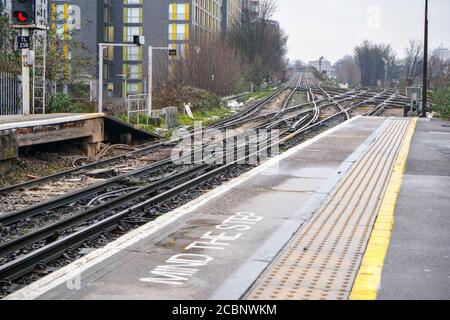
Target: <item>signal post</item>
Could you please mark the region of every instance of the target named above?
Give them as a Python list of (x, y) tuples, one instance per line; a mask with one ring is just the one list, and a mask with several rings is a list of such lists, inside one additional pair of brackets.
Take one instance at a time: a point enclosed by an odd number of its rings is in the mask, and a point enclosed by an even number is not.
[(34, 63), (34, 52), (30, 50), (30, 30), (47, 30), (47, 21), (48, 17), (47, 0), (12, 0), (11, 14), (12, 28), (20, 30), (20, 35), (17, 40), (18, 45), (18, 49), (22, 50), (22, 107), (24, 115), (30, 115), (30, 68)]
[(31, 55), (29, 46), (30, 44), (30, 38), (29, 33), (30, 35), (29, 29), (21, 29), (21, 34), (23, 38), (21, 39), (28, 39), (28, 47), (20, 50), (22, 50), (21, 62), (22, 60), (22, 106), (23, 114), (26, 115), (30, 114), (30, 64)]

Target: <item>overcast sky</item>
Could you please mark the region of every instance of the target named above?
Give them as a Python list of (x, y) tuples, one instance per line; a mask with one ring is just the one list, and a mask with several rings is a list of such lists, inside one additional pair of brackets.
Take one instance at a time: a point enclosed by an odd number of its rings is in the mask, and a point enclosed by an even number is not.
[[(352, 53), (354, 46), (365, 39), (392, 44), (400, 57), (410, 38), (423, 39), (424, 0), (278, 0), (278, 9), (275, 17), (289, 36), (289, 59), (300, 59), (306, 62), (318, 59), (321, 55), (334, 62), (346, 54)], [(430, 50), (443, 44), (450, 48), (450, 0), (430, 0)]]

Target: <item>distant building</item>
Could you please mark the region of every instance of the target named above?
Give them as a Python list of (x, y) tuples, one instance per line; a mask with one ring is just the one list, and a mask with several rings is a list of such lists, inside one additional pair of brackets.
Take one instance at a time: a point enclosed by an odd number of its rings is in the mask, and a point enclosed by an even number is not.
[[(184, 56), (192, 37), (197, 34), (217, 34), (230, 28), (240, 20), (242, 9), (242, 0), (172, 0), (166, 1), (139, 0), (49, 0), (49, 26), (58, 33), (63, 40), (72, 37), (85, 45), (94, 58), (98, 58), (98, 43), (132, 43), (135, 35), (144, 35), (146, 43), (144, 47), (110, 47), (105, 51), (104, 74), (104, 85), (105, 97), (124, 97), (129, 94), (145, 93), (146, 89), (145, 82), (147, 78), (147, 46), (168, 47), (177, 49), (177, 58)], [(169, 69), (170, 59), (167, 52), (154, 50), (154, 77), (157, 82), (159, 76), (168, 75), (156, 72), (162, 68)], [(9, 13), (11, 0), (0, 0), (0, 4), (5, 4)], [(254, 10), (259, 1), (249, 0), (249, 6)], [(91, 74), (94, 78), (98, 77), (97, 67)], [(69, 57), (71, 52), (65, 52)]]
[[(134, 35), (141, 35), (145, 36), (146, 45), (142, 48), (133, 47), (125, 48), (112, 48), (108, 49), (105, 56), (104, 74), (105, 89), (108, 97), (124, 97), (128, 94), (144, 93), (147, 74), (147, 46), (169, 47), (177, 49), (177, 57), (183, 57), (193, 35), (198, 34), (210, 34), (219, 33), (222, 28), (229, 26), (240, 17), (240, 0), (176, 0), (162, 1), (140, 0), (125, 0), (121, 1), (111, 0), (52, 0), (52, 10), (57, 12), (57, 17), (63, 12), (62, 16), (70, 19), (71, 6), (76, 5), (81, 8), (81, 30), (76, 34), (77, 39), (86, 44), (89, 49), (98, 56), (98, 42), (131, 43)], [(168, 66), (169, 60), (167, 53), (159, 50), (154, 52), (155, 80), (161, 75), (155, 71)], [(63, 32), (68, 29), (67, 24), (69, 20), (52, 20), (52, 24)], [(122, 76), (127, 75), (127, 82)], [(223, 19), (226, 23), (222, 24)], [(225, 11), (222, 6), (226, 7)]]
[(274, 20), (269, 20), (267, 21), (269, 25), (273, 26), (275, 28), (280, 29), (280, 23), (278, 21)]
[(10, 12), (11, 4), (11, 0), (0, 0), (0, 9), (4, 10), (6, 12)]
[(323, 59), (322, 62), (322, 66), (320, 66), (320, 62), (319, 60), (315, 61), (310, 61), (308, 64), (308, 66), (316, 68), (318, 70), (326, 71), (328, 75), (329, 74), (330, 75), (334, 72), (331, 62), (325, 59)]
[[(133, 35), (144, 35), (146, 39), (146, 45), (168, 46), (168, 34), (167, 32), (169, 7), (168, 2), (133, 0), (116, 1), (110, 0), (50, 0), (50, 25), (63, 39), (72, 36), (68, 31), (72, 29), (73, 37), (84, 44), (95, 58), (98, 56), (98, 43), (133, 43)], [(143, 81), (146, 77), (147, 50), (141, 47), (110, 47), (105, 51), (104, 60), (104, 89), (106, 97), (124, 97), (128, 94), (136, 94), (145, 92)], [(161, 59), (161, 53), (157, 53), (155, 60)], [(93, 76), (98, 77), (97, 70), (93, 70)], [(73, 20), (77, 18), (81, 20), (77, 23)], [(121, 74), (127, 76), (126, 82)], [(79, 30), (73, 25), (79, 24)]]
[(447, 48), (445, 48), (442, 46), (434, 50), (433, 54), (439, 57), (441, 60), (446, 61), (450, 61), (450, 50)]
[[(222, 15), (221, 8), (221, 0), (207, 0), (209, 1), (201, 0), (191, 0), (184, 4), (185, 5), (192, 6), (192, 19), (188, 21), (192, 24), (194, 32), (198, 32), (214, 33), (220, 31)], [(189, 12), (189, 8), (187, 8), (186, 12)], [(179, 5), (177, 2), (177, 6)], [(183, 3), (179, 3), (182, 5)]]
[(252, 14), (259, 14), (260, 4), (260, 0), (242, 0), (242, 11), (245, 12)]
[(242, 0), (222, 0), (222, 17), (221, 26), (222, 32), (226, 33), (232, 29), (240, 20), (242, 13)]

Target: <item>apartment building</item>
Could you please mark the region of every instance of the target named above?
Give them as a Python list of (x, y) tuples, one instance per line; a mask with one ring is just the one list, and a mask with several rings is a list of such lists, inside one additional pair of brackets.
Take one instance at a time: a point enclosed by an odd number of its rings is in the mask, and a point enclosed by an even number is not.
[(433, 55), (437, 56), (438, 57), (445, 62), (450, 62), (450, 50), (442, 45), (441, 46), (433, 51)]
[[(99, 6), (98, 1), (82, 0), (50, 0), (49, 3), (49, 25), (51, 29), (56, 31), (60, 38), (68, 40), (72, 38), (83, 43), (92, 55), (96, 55), (99, 42), (103, 41), (103, 13), (102, 6)], [(65, 54), (70, 57), (70, 51)]]
[(192, 35), (209, 34), (215, 34), (221, 32), (225, 32), (231, 28), (240, 18), (242, 10), (242, 0), (202, 0), (178, 1), (171, 1), (169, 8), (169, 45), (174, 48), (177, 48), (182, 57), (188, 45), (190, 39)]
[(222, 3), (222, 19), (221, 26), (222, 32), (226, 33), (227, 32), (231, 30), (239, 21), (242, 13), (242, 0), (223, 0)]
[[(147, 45), (151, 45), (155, 47), (168, 47), (177, 49), (177, 59), (184, 56), (193, 35), (202, 33), (211, 34), (220, 32), (222, 17), (221, 4), (232, 0), (177, 0), (161, 1), (139, 0), (98, 0), (97, 5), (97, 12), (98, 20), (103, 24), (103, 28), (97, 27), (103, 32), (98, 37), (97, 42), (132, 43), (134, 35), (144, 35), (146, 40), (146, 46), (138, 48), (116, 48), (107, 50), (105, 58), (104, 78), (106, 97), (124, 97), (130, 94), (144, 93), (146, 88), (148, 54)], [(154, 72), (153, 76), (155, 84), (160, 77), (166, 77), (168, 73), (160, 72), (164, 69), (169, 70), (169, 59), (167, 51), (155, 50), (153, 54), (154, 64)], [(82, 4), (81, 13), (82, 17), (84, 13), (83, 7), (87, 4)]]
[(3, 10), (5, 11), (3, 12), (9, 12), (11, 7), (11, 0), (0, 0), (0, 9)]
[[(168, 35), (167, 30), (169, 6), (169, 1), (127, 0), (51, 0), (50, 26), (65, 39), (72, 37), (86, 46), (94, 57), (98, 57), (98, 43), (133, 43), (133, 35), (145, 35), (146, 45), (142, 47), (109, 47), (105, 50), (103, 74), (105, 97), (124, 97), (130, 94), (144, 93), (146, 86), (148, 53), (147, 46), (168, 47)], [(167, 52), (154, 52), (154, 60), (156, 65), (167, 65)], [(98, 77), (98, 70), (92, 70), (93, 76)], [(81, 19), (77, 24), (73, 21), (77, 19)], [(156, 80), (158, 75), (154, 74)]]
[[(147, 46), (151, 45), (155, 47), (168, 47), (177, 49), (177, 58), (183, 57), (194, 34), (214, 34), (231, 27), (241, 16), (241, 0), (84, 0), (49, 0), (49, 26), (57, 32), (62, 39), (69, 39), (73, 38), (85, 45), (95, 59), (98, 55), (98, 43), (133, 43), (133, 35), (141, 35), (145, 37), (146, 43), (145, 47), (111, 47), (105, 50), (104, 63), (104, 97), (125, 97), (130, 94), (144, 93), (146, 88), (148, 53)], [(154, 64), (154, 78), (156, 83), (159, 77), (164, 77), (169, 74), (157, 71), (165, 68), (168, 71), (170, 62), (167, 51), (155, 50), (153, 54)], [(91, 76), (97, 78), (98, 70), (92, 70)], [(0, 0), (8, 4), (11, 0)], [(70, 57), (70, 51), (64, 54)]]
[(333, 71), (332, 63), (329, 61), (325, 59), (321, 60), (323, 61), (318, 60), (314, 61), (310, 61), (308, 64), (308, 66), (315, 68), (315, 69), (325, 71), (329, 74), (331, 74)]
[(242, 11), (247, 13), (250, 14), (257, 14), (259, 13), (260, 5), (261, 4), (260, 0), (242, 0)]

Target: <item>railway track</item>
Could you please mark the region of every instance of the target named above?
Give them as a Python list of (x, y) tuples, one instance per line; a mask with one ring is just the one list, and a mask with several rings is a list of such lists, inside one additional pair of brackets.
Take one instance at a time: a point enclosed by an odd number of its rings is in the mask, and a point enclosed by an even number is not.
[[(239, 171), (241, 164), (251, 157), (260, 154), (251, 154), (247, 145), (238, 145), (232, 152), (243, 148), (246, 154), (243, 158), (236, 158), (231, 162), (221, 165), (198, 164), (175, 167), (168, 158), (133, 172), (113, 178), (80, 191), (70, 193), (25, 209), (0, 216), (3, 231), (20, 230), (23, 234), (10, 234), (9, 240), (0, 242), (0, 279), (7, 288), (15, 280), (33, 271), (38, 266), (45, 268), (45, 264), (59, 257), (65, 252), (81, 246), (88, 241), (99, 237), (106, 232), (111, 232), (120, 228), (124, 221), (140, 225), (153, 220), (164, 203), (173, 201), (180, 206), (179, 197), (184, 197), (198, 187), (219, 176), (230, 174), (235, 170)], [(271, 119), (271, 121), (257, 125), (255, 129), (279, 129), (281, 133), (280, 145), (289, 146), (308, 138), (308, 134), (346, 120), (355, 108), (368, 103), (378, 103), (373, 110), (378, 110), (396, 99), (395, 93), (387, 96), (385, 92), (368, 94), (368, 91), (350, 93), (346, 92), (331, 94), (316, 83), (317, 90), (328, 98), (318, 99), (308, 81), (302, 76), (289, 82), (287, 86), (275, 92), (261, 105), (255, 105), (256, 111), (244, 111), (241, 116), (222, 122), (219, 127), (231, 127), (257, 119)], [(280, 110), (267, 115), (257, 116), (260, 109), (280, 93), (288, 89), (292, 90)], [(301, 106), (287, 107), (290, 99), (304, 81), (311, 100)], [(53, 214), (59, 218), (42, 226), (27, 229), (34, 217), (44, 216)], [(320, 112), (326, 106), (335, 108), (336, 112), (320, 120)], [(260, 152), (273, 148), (270, 134), (263, 141), (265, 146)], [(282, 121), (278, 118), (296, 112), (295, 118), (291, 116), (292, 123), (286, 127), (286, 120)], [(132, 183), (125, 179), (136, 177), (144, 178)], [(350, 103), (346, 106), (342, 105), (344, 101)], [(67, 214), (57, 211), (65, 209)]]
[[(9, 212), (20, 210), (29, 210), (29, 207), (51, 199), (59, 198), (83, 188), (89, 191), (98, 190), (110, 179), (118, 180), (133, 177), (154, 168), (153, 163), (160, 167), (168, 162), (172, 149), (180, 140), (168, 142), (159, 142), (141, 149), (108, 159), (103, 160), (49, 176), (7, 187), (0, 189), (1, 198), (0, 203), (0, 223), (2, 223), (2, 216)], [(212, 126), (211, 128), (222, 130), (235, 127), (253, 121), (252, 115), (259, 112), (269, 103), (290, 87), (296, 80), (295, 75), (289, 82), (265, 98), (257, 102), (239, 113)], [(98, 176), (91, 176), (96, 169), (101, 169)]]
[[(37, 216), (48, 216), (50, 210), (56, 217), (69, 215), (74, 211), (80, 210), (95, 203), (96, 199), (100, 201), (106, 198), (110, 198), (121, 195), (121, 193), (127, 192), (131, 193), (134, 189), (143, 184), (150, 184), (156, 180), (162, 180), (166, 174), (175, 174), (183, 170), (173, 165), (171, 158), (166, 158), (162, 160), (141, 168), (86, 187), (81, 190), (74, 191), (54, 198), (11, 211), (0, 216), (0, 224), (4, 226), (10, 226), (26, 219)], [(27, 226), (19, 225), (20, 230)]]
[[(19, 222), (36, 216), (43, 215), (49, 216), (49, 210), (57, 216), (71, 215), (72, 212), (87, 206), (91, 206), (97, 200), (101, 201), (107, 198), (113, 198), (120, 195), (124, 192), (133, 193), (137, 187), (136, 185), (144, 183), (151, 184), (152, 180), (164, 180), (164, 175), (160, 171), (166, 171), (171, 174), (177, 174), (169, 158), (167, 158), (150, 165), (118, 176), (87, 187), (81, 190), (68, 193), (52, 199), (27, 206), (19, 210), (15, 210), (7, 213), (0, 216), (0, 224), (8, 227)], [(268, 101), (277, 94), (275, 93), (257, 105), (256, 108), (260, 107), (261, 103)], [(229, 123), (223, 123), (221, 127), (227, 127)], [(21, 230), (27, 226), (20, 225)], [(244, 118), (248, 113), (244, 112)], [(130, 178), (136, 180), (130, 182)], [(134, 186), (129, 187), (132, 183)]]

